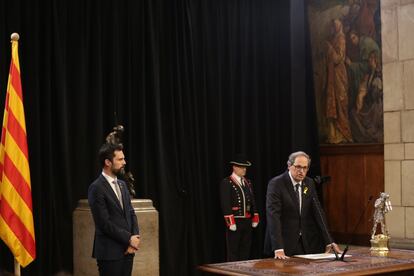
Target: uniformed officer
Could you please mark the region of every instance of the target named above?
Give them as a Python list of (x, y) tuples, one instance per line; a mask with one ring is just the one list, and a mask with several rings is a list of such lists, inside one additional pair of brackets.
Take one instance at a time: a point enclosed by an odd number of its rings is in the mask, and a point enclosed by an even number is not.
[(232, 165), (232, 173), (230, 176), (223, 179), (220, 186), (221, 196), (221, 204), (226, 226), (227, 261), (233, 261), (246, 260), (249, 258), (252, 239), (252, 227), (255, 228), (259, 223), (259, 215), (256, 208), (255, 203), (252, 185), (249, 179), (245, 178), (247, 167), (251, 166), (251, 162), (248, 161), (243, 157), (239, 155), (229, 163)]

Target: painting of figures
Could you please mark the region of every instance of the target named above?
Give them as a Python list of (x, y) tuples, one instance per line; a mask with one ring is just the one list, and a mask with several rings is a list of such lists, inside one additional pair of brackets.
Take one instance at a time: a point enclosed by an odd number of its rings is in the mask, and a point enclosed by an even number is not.
[(308, 0), (308, 13), (312, 51), (313, 70), (320, 139), (321, 144), (376, 143), (383, 143), (383, 87), (382, 82), (380, 0)]

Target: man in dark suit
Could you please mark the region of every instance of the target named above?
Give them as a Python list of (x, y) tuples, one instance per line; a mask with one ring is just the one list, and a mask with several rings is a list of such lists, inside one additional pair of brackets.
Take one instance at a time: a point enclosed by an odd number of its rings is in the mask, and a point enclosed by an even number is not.
[(95, 233), (92, 257), (96, 258), (100, 276), (111, 276), (115, 275), (130, 276), (132, 271), (134, 253), (138, 250), (140, 240), (138, 224), (137, 220), (125, 182), (117, 179), (117, 175), (123, 172), (126, 162), (124, 157), (122, 144), (104, 143), (100, 149), (99, 154), (99, 159), (103, 167), (101, 175), (90, 185), (88, 192), (88, 199), (95, 224)]
[(265, 251), (266, 255), (272, 255), (276, 259), (285, 259), (292, 255), (303, 254), (320, 253), (324, 251), (329, 252), (331, 249), (340, 252), (339, 248), (333, 241), (328, 231), (325, 216), (317, 196), (313, 180), (306, 176), (308, 170), (311, 162), (310, 157), (304, 152), (300, 151), (290, 154), (287, 164), (288, 166), (288, 171), (270, 180), (267, 190), (266, 204), (267, 220), (267, 228), (265, 240)]
[(256, 228), (259, 222), (259, 215), (256, 209), (252, 185), (249, 179), (245, 178), (247, 167), (251, 166), (251, 163), (241, 156), (237, 156), (233, 161), (230, 161), (233, 171), (231, 175), (223, 179), (220, 185), (221, 199), (221, 204), (226, 226), (227, 261), (247, 260), (250, 255), (250, 250), (252, 239), (252, 227)]

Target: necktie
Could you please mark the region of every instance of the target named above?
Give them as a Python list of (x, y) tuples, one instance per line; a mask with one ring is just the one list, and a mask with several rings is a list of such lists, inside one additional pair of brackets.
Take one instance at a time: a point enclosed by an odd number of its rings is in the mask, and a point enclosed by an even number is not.
[(244, 183), (243, 178), (240, 178), (241, 187), (242, 186), (244, 186)]
[(118, 185), (117, 181), (113, 181), (114, 185), (115, 183), (115, 188), (117, 195), (118, 198), (121, 206), (123, 208), (122, 194), (120, 188), (119, 183)]
[(298, 182), (295, 186), (295, 190), (298, 202), (299, 208), (300, 210), (301, 205), (300, 198), (299, 189), (300, 185)]

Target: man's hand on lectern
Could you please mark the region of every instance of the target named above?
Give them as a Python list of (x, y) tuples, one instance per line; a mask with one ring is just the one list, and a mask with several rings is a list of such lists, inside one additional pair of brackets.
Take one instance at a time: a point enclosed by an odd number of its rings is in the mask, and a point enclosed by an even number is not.
[(334, 250), (337, 253), (342, 253), (341, 249), (339, 247), (336, 243), (332, 243), (326, 246), (325, 254), (326, 253), (333, 253)]
[(283, 248), (282, 250), (275, 250), (274, 252), (275, 254), (274, 259), (288, 259), (289, 257), (285, 255)]

